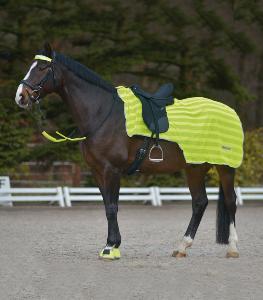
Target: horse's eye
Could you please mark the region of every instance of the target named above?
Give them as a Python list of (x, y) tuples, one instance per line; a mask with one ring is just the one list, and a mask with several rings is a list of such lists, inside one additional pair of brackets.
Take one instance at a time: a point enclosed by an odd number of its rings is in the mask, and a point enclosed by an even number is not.
[(41, 71), (45, 70), (47, 67), (48, 66), (38, 66), (38, 69)]

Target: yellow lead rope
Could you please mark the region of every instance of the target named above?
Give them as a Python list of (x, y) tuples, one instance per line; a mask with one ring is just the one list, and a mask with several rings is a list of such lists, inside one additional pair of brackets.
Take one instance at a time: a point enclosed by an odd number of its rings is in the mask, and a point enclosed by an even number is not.
[(84, 140), (88, 137), (84, 137), (72, 138), (66, 136), (57, 131), (56, 130), (56, 134), (62, 137), (61, 139), (58, 139), (52, 136), (45, 131), (43, 131), (42, 134), (45, 138), (52, 142), (58, 143), (61, 142), (67, 142), (65, 141), (75, 142)]

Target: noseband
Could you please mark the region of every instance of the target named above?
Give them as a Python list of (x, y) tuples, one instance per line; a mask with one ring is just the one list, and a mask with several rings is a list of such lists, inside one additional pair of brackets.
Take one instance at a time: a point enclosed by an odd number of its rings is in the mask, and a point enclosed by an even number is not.
[(54, 70), (54, 62), (49, 58), (45, 56), (40, 55), (36, 55), (35, 58), (35, 59), (48, 61), (51, 63), (49, 65), (42, 69), (50, 68), (46, 74), (43, 79), (41, 79), (39, 83), (35, 85), (32, 85), (25, 80), (21, 80), (20, 83), (25, 85), (29, 87), (32, 91), (32, 93), (30, 94), (27, 89), (27, 92), (31, 101), (37, 104), (40, 102), (41, 96), (41, 91), (47, 81), (49, 80), (50, 76), (52, 76), (52, 78), (54, 89), (56, 86)]

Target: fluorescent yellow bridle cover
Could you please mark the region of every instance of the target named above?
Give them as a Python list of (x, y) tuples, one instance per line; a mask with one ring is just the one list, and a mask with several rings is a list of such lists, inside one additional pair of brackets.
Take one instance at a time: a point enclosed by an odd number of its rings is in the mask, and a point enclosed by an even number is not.
[(35, 55), (34, 59), (38, 60), (42, 60), (50, 62), (52, 62), (52, 59), (46, 56), (42, 55)]

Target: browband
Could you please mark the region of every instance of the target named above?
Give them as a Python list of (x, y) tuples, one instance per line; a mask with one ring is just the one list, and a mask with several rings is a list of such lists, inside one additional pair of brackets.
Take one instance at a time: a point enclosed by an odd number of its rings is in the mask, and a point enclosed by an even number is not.
[(46, 56), (42, 55), (35, 55), (34, 59), (39, 60), (44, 60), (50, 62), (52, 61), (52, 59)]

